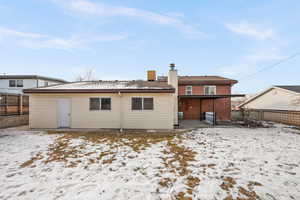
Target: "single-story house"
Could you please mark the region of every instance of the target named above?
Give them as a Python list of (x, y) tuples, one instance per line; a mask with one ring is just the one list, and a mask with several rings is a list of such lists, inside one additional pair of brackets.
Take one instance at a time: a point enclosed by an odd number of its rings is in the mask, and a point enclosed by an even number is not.
[(242, 109), (253, 109), (274, 110), (299, 111), (300, 111), (300, 86), (298, 85), (279, 85), (277, 86), (273, 86), (254, 96), (246, 101), (240, 105), (238, 106)]
[(172, 85), (177, 75), (176, 70), (169, 70), (169, 82), (147, 81), (90, 81), (76, 82), (46, 87), (29, 89), (24, 90), (24, 93), (29, 94), (29, 124), (30, 128), (61, 128), (65, 127), (72, 128), (104, 128), (127, 129), (173, 129), (173, 125), (177, 123), (177, 113), (175, 109), (177, 106), (177, 97), (175, 94), (175, 89)]

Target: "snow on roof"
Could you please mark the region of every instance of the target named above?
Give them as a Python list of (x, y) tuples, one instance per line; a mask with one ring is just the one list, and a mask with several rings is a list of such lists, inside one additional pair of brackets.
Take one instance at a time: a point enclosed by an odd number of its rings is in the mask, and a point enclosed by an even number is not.
[(170, 84), (169, 86), (166, 82), (152, 81), (144, 81), (140, 80), (128, 81), (105, 81), (99, 80), (101, 81), (88, 81), (76, 82), (64, 84), (53, 85), (45, 87), (36, 88), (24, 90), (25, 93), (46, 91), (79, 91), (77, 92), (84, 91), (100, 91), (98, 92), (113, 91), (120, 90), (120, 91), (124, 90), (128, 91), (133, 90), (146, 90), (157, 91), (161, 90), (168, 91), (166, 90), (173, 91), (174, 89)]

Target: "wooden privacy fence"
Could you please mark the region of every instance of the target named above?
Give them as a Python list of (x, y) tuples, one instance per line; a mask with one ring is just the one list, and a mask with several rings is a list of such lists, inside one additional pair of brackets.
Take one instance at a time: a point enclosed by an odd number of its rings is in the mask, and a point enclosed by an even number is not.
[(249, 110), (242, 110), (240, 116), (244, 119), (249, 119), (263, 121), (269, 121), (281, 123), (291, 125), (300, 126), (300, 111), (279, 110), (275, 110), (261, 109), (259, 110), (253, 109)]
[(19, 115), (24, 114), (28, 114), (29, 112), (29, 97), (24, 95), (18, 94), (14, 94), (0, 93), (0, 116)]

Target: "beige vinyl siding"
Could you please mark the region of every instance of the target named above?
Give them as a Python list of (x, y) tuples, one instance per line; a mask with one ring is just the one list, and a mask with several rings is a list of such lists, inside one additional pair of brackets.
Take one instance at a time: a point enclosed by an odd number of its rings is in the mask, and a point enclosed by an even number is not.
[[(173, 94), (124, 94), (122, 101), (123, 109), (123, 127), (127, 129), (153, 129), (151, 128), (160, 129), (173, 129), (173, 103), (172, 105)], [(131, 110), (131, 97), (153, 97), (154, 103), (154, 110)]]
[(57, 128), (57, 111), (56, 107), (57, 105), (56, 98), (52, 97), (45, 96), (36, 96), (30, 95), (29, 98), (29, 110), (30, 108), (29, 117), (29, 124), (30, 128)]
[[(108, 94), (30, 94), (30, 128), (57, 128), (59, 118), (57, 108), (57, 100), (60, 98), (71, 98), (71, 111), (70, 128), (114, 128), (137, 129), (173, 129), (174, 112), (173, 108), (174, 101), (174, 94), (170, 93), (158, 93), (120, 94), (112, 94), (106, 93)], [(154, 110), (131, 110), (131, 97), (154, 97)], [(89, 111), (89, 99), (90, 97), (111, 98), (111, 110), (103, 110)]]
[(282, 110), (300, 110), (299, 99), (300, 99), (300, 95), (298, 95), (292, 92), (282, 89), (278, 88), (274, 88), (269, 91), (261, 96), (246, 104), (243, 107), (247, 109), (261, 109)]
[[(119, 128), (120, 123), (119, 112), (118, 113), (119, 107), (119, 97), (115, 95), (98, 95), (92, 94), (89, 96), (77, 96), (72, 98), (72, 103), (71, 124), (72, 128)], [(94, 110), (90, 111), (89, 108), (89, 98), (91, 97), (100, 97), (111, 98), (111, 110)]]

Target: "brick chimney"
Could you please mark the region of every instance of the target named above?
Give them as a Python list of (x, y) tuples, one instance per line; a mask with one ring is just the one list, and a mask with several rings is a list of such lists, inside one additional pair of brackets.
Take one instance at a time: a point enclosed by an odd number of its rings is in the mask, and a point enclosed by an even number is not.
[(175, 68), (175, 64), (173, 63), (170, 64), (170, 69), (168, 73), (168, 84), (174, 87), (175, 88), (174, 99), (174, 125), (178, 125), (178, 79), (177, 70)]
[(156, 71), (154, 70), (148, 70), (147, 73), (147, 81), (156, 81)]

